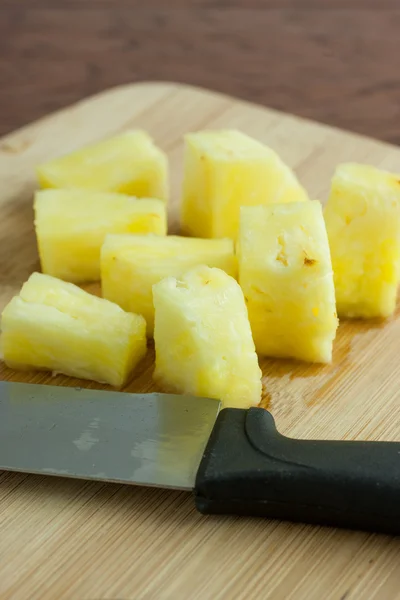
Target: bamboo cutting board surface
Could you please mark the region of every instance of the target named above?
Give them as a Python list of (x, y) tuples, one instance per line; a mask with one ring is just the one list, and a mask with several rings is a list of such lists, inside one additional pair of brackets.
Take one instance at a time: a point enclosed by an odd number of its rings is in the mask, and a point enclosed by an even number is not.
[[(400, 597), (400, 545), (398, 538), (256, 519), (225, 517), (204, 517), (196, 513), (191, 496), (183, 493), (0, 472), (0, 599), (72, 599), (205, 600), (243, 598), (304, 599), (388, 599)], [(0, 140), (0, 309), (16, 293), (32, 271), (39, 269), (33, 226), (32, 193), (35, 187), (34, 166), (52, 157), (129, 128), (145, 128), (169, 155), (172, 179), (172, 200), (170, 204), (170, 232), (176, 231), (182, 172), (182, 135), (188, 131), (206, 128), (238, 128), (272, 146), (295, 169), (312, 198), (326, 200), (333, 169), (338, 162), (353, 160), (400, 172), (400, 150), (391, 146), (209, 92), (171, 83), (143, 83), (113, 89), (44, 119)], [(280, 360), (262, 360), (265, 393), (262, 403), (272, 411), (281, 432), (297, 437), (400, 440), (399, 404), (400, 368), (400, 312), (386, 323), (364, 322), (343, 322), (339, 327), (332, 366), (315, 366)], [(100, 388), (104, 386), (58, 376), (54, 378), (42, 373), (16, 373), (1, 365), (0, 377), (7, 380)], [(151, 381), (154, 354), (150, 350), (143, 369), (125, 389), (130, 392), (147, 392), (155, 389)]]

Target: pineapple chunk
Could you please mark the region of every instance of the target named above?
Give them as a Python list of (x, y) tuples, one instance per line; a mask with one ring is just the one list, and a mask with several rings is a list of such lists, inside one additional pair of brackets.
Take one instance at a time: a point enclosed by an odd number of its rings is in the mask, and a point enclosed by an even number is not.
[(393, 314), (396, 304), (397, 286), (399, 278), (400, 248), (400, 175), (394, 175), (367, 165), (351, 164), (341, 164), (337, 169), (333, 178), (330, 196), (324, 213), (331, 250), (338, 312), (339, 316), (350, 317), (387, 317)]
[(192, 267), (202, 264), (212, 267), (219, 267), (236, 278), (237, 272), (237, 262), (234, 253), (233, 241), (226, 239), (217, 240), (186, 238), (175, 236), (158, 237), (148, 236), (108, 235), (102, 248), (101, 257), (102, 296), (118, 304), (125, 310), (143, 315), (147, 323), (147, 332), (150, 337), (153, 333), (154, 323), (154, 312), (152, 286), (167, 276), (179, 277)]
[(307, 194), (300, 185), (292, 171), (272, 149), (238, 131), (231, 130), (203, 131), (187, 135), (186, 141), (182, 216), (181, 223), (183, 232), (188, 235), (211, 238), (226, 237), (236, 239), (238, 233), (240, 206), (291, 202), (308, 200)]
[(239, 259), (239, 281), (246, 299), (256, 350), (263, 355), (278, 357), (288, 357), (313, 362), (327, 363), (331, 361), (332, 347), (338, 322), (336, 314), (333, 276), (328, 241), (320, 203), (316, 201), (309, 202), (242, 208), (238, 249)]
[(146, 353), (146, 342), (145, 321), (141, 316), (124, 312), (120, 307), (108, 301), (91, 295), (74, 285), (43, 274), (34, 273), (24, 285), (19, 296), (15, 296), (2, 312), (2, 349), (4, 360), (9, 367), (17, 369), (32, 369), (49, 370), (80, 378), (93, 380), (119, 387), (127, 381), (134, 368)]
[(75, 283), (100, 280), (100, 252), (102, 244), (107, 233), (154, 233), (160, 235), (166, 235), (167, 220), (165, 202), (153, 199), (136, 199), (128, 195), (76, 190), (47, 190), (36, 193), (34, 206), (35, 212), (35, 224), (42, 269), (44, 273)]
[(168, 389), (178, 392), (221, 399), (224, 407), (245, 407), (258, 404), (261, 398), (261, 374), (255, 350), (242, 291), (236, 281), (220, 269), (198, 266), (178, 279), (169, 277), (153, 286), (155, 313), (155, 329), (154, 333), (156, 354), (155, 378)]
[(150, 136), (146, 132), (138, 130), (128, 132), (83, 148), (65, 156), (51, 160), (37, 168), (37, 173), (40, 185), (44, 188), (79, 188), (111, 192), (118, 192), (140, 197), (154, 197), (167, 201), (168, 195), (168, 165), (166, 156), (154, 143)]

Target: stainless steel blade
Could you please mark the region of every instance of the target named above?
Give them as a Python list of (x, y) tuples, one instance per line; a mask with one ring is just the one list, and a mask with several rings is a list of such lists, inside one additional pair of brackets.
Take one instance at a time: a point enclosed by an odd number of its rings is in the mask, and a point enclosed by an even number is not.
[(0, 383), (0, 469), (87, 479), (192, 490), (199, 463), (220, 408), (220, 402), (212, 399), (165, 394), (136, 394), (7, 382)]

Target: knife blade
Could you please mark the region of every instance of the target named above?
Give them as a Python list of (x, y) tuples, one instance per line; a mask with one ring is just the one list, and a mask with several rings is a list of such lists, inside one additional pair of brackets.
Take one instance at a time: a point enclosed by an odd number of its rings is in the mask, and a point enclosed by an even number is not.
[(196, 473), (206, 444), (220, 409), (220, 402), (213, 399), (203, 399), (199, 403), (197, 398), (166, 394), (132, 394), (108, 391), (7, 382), (1, 381), (0, 386), (0, 469), (40, 474), (190, 490), (194, 487)]
[(138, 394), (5, 382), (0, 382), (0, 469), (12, 471), (132, 484), (193, 490), (197, 509), (204, 514), (229, 514), (259, 516), (395, 534), (400, 534), (400, 442), (387, 442), (300, 440), (286, 437), (277, 432), (272, 414), (261, 408), (241, 409), (223, 408), (218, 400), (166, 394)]

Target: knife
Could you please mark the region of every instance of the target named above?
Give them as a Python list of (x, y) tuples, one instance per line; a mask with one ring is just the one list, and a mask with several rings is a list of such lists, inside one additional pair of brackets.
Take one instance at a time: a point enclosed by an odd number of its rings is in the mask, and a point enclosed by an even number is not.
[(277, 432), (272, 414), (261, 408), (239, 409), (228, 408), (221, 410), (220, 402), (213, 399), (165, 394), (136, 394), (7, 382), (0, 383), (0, 470), (179, 489), (193, 491), (196, 508), (203, 514), (229, 514), (258, 516), (396, 534), (400, 534), (400, 442), (385, 442), (300, 440), (285, 437)]

